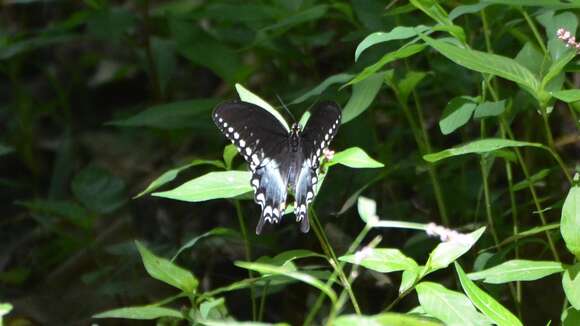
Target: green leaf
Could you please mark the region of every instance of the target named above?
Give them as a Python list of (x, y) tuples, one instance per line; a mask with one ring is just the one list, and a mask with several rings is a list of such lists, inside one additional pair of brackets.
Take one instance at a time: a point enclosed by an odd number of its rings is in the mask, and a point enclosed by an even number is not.
[(498, 138), (489, 138), (474, 141), (457, 147), (448, 149), (435, 153), (427, 154), (423, 156), (423, 159), (429, 162), (436, 162), (451, 157), (474, 153), (475, 154), (481, 154), (491, 152), (508, 147), (522, 147), (527, 146), (541, 148), (545, 148), (542, 144)]
[(397, 60), (406, 58), (416, 54), (422, 51), (427, 47), (423, 44), (412, 44), (391, 52), (386, 54), (378, 61), (376, 63), (366, 67), (363, 71), (345, 85), (357, 84), (363, 81), (376, 75), (376, 73), (386, 65), (392, 62)]
[(357, 206), (359, 215), (364, 222), (368, 224), (370, 223), (374, 223), (378, 218), (376, 214), (376, 201), (362, 196), (360, 196), (357, 202)]
[(67, 34), (49, 35), (47, 34), (28, 38), (8, 44), (3, 44), (0, 48), (0, 60), (4, 60), (9, 59), (19, 54), (27, 52), (36, 50), (41, 48), (53, 46), (64, 43), (69, 43), (74, 40), (79, 38), (79, 36), (72, 34)]
[(499, 284), (516, 281), (530, 281), (537, 280), (552, 274), (562, 272), (564, 269), (561, 263), (552, 261), (513, 260), (511, 260), (500, 264), (486, 270), (468, 274), (469, 278), (473, 280), (482, 280), (487, 283), (495, 284)]
[(225, 168), (229, 171), (232, 167), (232, 163), (235, 157), (238, 153), (238, 151), (235, 145), (231, 144), (228, 145), (224, 147), (223, 155), (223, 159), (225, 164)]
[(408, 290), (417, 282), (419, 277), (422, 273), (423, 271), (421, 266), (416, 267), (418, 268), (404, 270), (402, 274), (401, 281), (399, 288), (399, 294), (401, 294)]
[(459, 264), (455, 261), (455, 267), (464, 291), (476, 307), (499, 326), (510, 325), (508, 326), (519, 325), (523, 325), (513, 314), (494, 299), (475, 285), (467, 276)]
[(452, 23), (443, 7), (440, 6), (437, 1), (433, 0), (410, 0), (411, 4), (422, 11), (437, 22), (443, 25), (452, 25)]
[(508, 5), (516, 7), (533, 6), (550, 8), (557, 9), (580, 8), (580, 0), (569, 0), (565, 1), (557, 0), (482, 0), (482, 2), (492, 4), (499, 4)]
[(457, 6), (449, 13), (448, 18), (452, 21), (459, 17), (463, 15), (468, 14), (478, 13), (485, 8), (490, 5), (489, 3), (481, 2), (477, 3), (464, 5), (459, 5)]
[(547, 169), (542, 169), (533, 175), (528, 178), (530, 179), (525, 179), (517, 183), (513, 186), (513, 191), (515, 192), (523, 190), (529, 188), (530, 184), (534, 185), (538, 183), (549, 175), (552, 171), (553, 170)]
[(580, 325), (580, 311), (573, 308), (574, 307), (570, 307), (563, 313), (562, 318), (562, 326), (575, 326)]
[(171, 260), (172, 262), (185, 250), (192, 248), (198, 241), (210, 236), (231, 237), (236, 237), (241, 238), (240, 234), (237, 231), (226, 228), (218, 227), (211, 230), (193, 238), (180, 247)]
[(572, 253), (578, 258), (580, 258), (580, 238), (579, 234), (580, 226), (580, 174), (576, 174), (574, 177), (574, 185), (571, 187), (562, 207), (561, 221), (560, 230), (567, 248)]
[(180, 311), (168, 308), (156, 306), (140, 306), (136, 307), (129, 307), (114, 309), (94, 315), (93, 318), (120, 318), (136, 320), (152, 320), (164, 317), (171, 317), (180, 319), (184, 319), (183, 315)]
[(498, 76), (517, 83), (521, 86), (533, 96), (536, 97), (539, 86), (539, 80), (528, 69), (521, 65), (516, 61), (510, 58), (498, 55), (469, 49), (461, 48), (446, 42), (433, 39), (427, 36), (421, 36), (428, 44), (449, 59), (457, 64), (469, 69), (479, 72)]
[(248, 262), (236, 262), (235, 265), (242, 268), (252, 270), (260, 273), (264, 275), (272, 274), (275, 275), (280, 275), (298, 280), (302, 282), (310, 285), (318, 289), (326, 295), (327, 295), (332, 302), (332, 304), (336, 304), (337, 300), (336, 294), (333, 289), (314, 277), (305, 273), (295, 271), (287, 267), (281, 267), (267, 264)]
[(453, 98), (450, 102), (449, 102), (443, 112), (441, 120), (439, 122), (439, 126), (442, 134), (447, 135), (451, 133), (466, 124), (470, 120), (473, 113), (476, 107), (476, 103), (474, 103), (472, 98), (464, 96)]
[(576, 263), (576, 264), (567, 268), (564, 272), (562, 278), (562, 282), (563, 288), (567, 298), (570, 303), (575, 309), (580, 310), (580, 263)]
[(61, 218), (65, 219), (75, 225), (85, 229), (90, 229), (92, 222), (91, 216), (84, 207), (73, 201), (60, 200), (56, 200), (34, 199), (36, 200), (27, 201), (20, 203), (31, 211), (37, 213), (44, 215), (48, 215), (52, 217)]
[(416, 289), (419, 301), (424, 311), (430, 315), (442, 321), (447, 325), (491, 325), (490, 321), (483, 315), (477, 311), (470, 300), (462, 293), (450, 290), (436, 283), (428, 282), (422, 282), (416, 286)]
[(564, 102), (568, 103), (572, 103), (580, 101), (580, 90), (578, 89), (571, 89), (567, 90), (562, 90), (549, 93), (554, 97)]
[(290, 263), (297, 259), (315, 257), (326, 259), (326, 256), (317, 253), (309, 250), (300, 249), (291, 250), (285, 251), (273, 257), (265, 256), (260, 257), (257, 262), (270, 265), (279, 266), (286, 266)]
[(373, 159), (362, 149), (358, 147), (352, 147), (343, 151), (336, 153), (330, 163), (330, 165), (341, 164), (353, 168), (378, 168), (383, 167), (385, 165)]
[(402, 271), (410, 269), (415, 269), (419, 266), (413, 259), (406, 256), (397, 249), (383, 248), (365, 248), (355, 254), (343, 256), (339, 257), (339, 260), (362, 266), (368, 269), (383, 273), (388, 273), (398, 271)]
[(407, 314), (391, 313), (382, 313), (374, 316), (354, 315), (342, 315), (335, 319), (333, 325), (338, 326), (362, 326), (360, 325), (369, 326), (441, 326), (441, 323), (428, 319), (417, 316)]
[(199, 202), (214, 199), (235, 197), (246, 193), (252, 190), (250, 184), (251, 173), (247, 171), (225, 171), (221, 172), (211, 172), (195, 179), (189, 181), (174, 189), (168, 191), (153, 193), (153, 196), (161, 197), (190, 202)]
[(384, 73), (378, 73), (369, 76), (363, 81), (354, 85), (352, 88), (352, 95), (342, 111), (342, 124), (344, 124), (355, 118), (365, 111), (371, 105), (379, 91), (383, 83)]
[(13, 307), (11, 304), (7, 303), (0, 303), (0, 326), (2, 325), (2, 320), (3, 316), (7, 315), (13, 308)]
[(266, 27), (261, 30), (262, 32), (276, 30), (284, 29), (286, 30), (292, 27), (322, 18), (326, 13), (328, 9), (328, 5), (317, 5), (300, 11), (296, 13), (283, 18), (274, 24)]
[(418, 71), (409, 71), (402, 80), (398, 83), (398, 89), (399, 95), (401, 99), (401, 102), (406, 103), (408, 100), (408, 98), (413, 91), (418, 85), (427, 75), (427, 73)]
[(122, 127), (146, 127), (171, 130), (176, 129), (191, 128), (196, 129), (203, 128), (207, 128), (212, 125), (209, 112), (218, 104), (219, 99), (198, 99), (194, 100), (179, 101), (153, 106), (126, 119), (109, 122), (106, 124)]
[(286, 121), (280, 113), (275, 109), (267, 102), (257, 95), (245, 88), (240, 84), (236, 84), (235, 86), (239, 96), (242, 101), (254, 104), (264, 109), (277, 118), (284, 127), (289, 131), (289, 127)]
[(123, 180), (109, 173), (110, 172), (94, 165), (89, 165), (79, 172), (74, 178), (71, 185), (72, 191), (77, 199), (86, 207), (95, 212), (102, 214), (110, 213), (122, 206), (127, 201), (126, 192), (126, 186)]
[(471, 249), (471, 248), (478, 240), (486, 229), (485, 227), (482, 227), (477, 230), (468, 234), (463, 234), (457, 239), (452, 239), (449, 241), (440, 243), (430, 254), (426, 267), (429, 273), (439, 269), (445, 268), (464, 254)]
[(337, 74), (329, 77), (317, 86), (311, 90), (307, 92), (290, 103), (291, 105), (301, 103), (305, 101), (311, 97), (320, 95), (329, 87), (334, 84), (347, 82), (349, 80), (353, 78), (353, 74), (341, 73), (342, 74)]
[(391, 31), (387, 32), (376, 32), (369, 35), (364, 39), (360, 42), (355, 51), (355, 61), (357, 61), (360, 56), (364, 51), (370, 47), (380, 43), (389, 42), (389, 41), (407, 39), (418, 35), (418, 31), (421, 32), (425, 32), (429, 30), (429, 27), (420, 25), (415, 27), (400, 26), (394, 27)]
[(549, 82), (556, 78), (560, 74), (561, 74), (565, 66), (576, 57), (577, 54), (575, 50), (568, 50), (565, 54), (551, 65), (548, 71), (542, 80), (541, 85), (541, 89), (545, 89)]
[(138, 198), (153, 191), (170, 182), (174, 180), (180, 172), (191, 167), (201, 165), (212, 165), (219, 168), (225, 168), (221, 161), (214, 160), (195, 160), (190, 163), (186, 165), (166, 171), (160, 176), (150, 183), (147, 188), (133, 198)]
[(138, 241), (134, 241), (137, 247), (141, 256), (145, 268), (150, 276), (156, 279), (179, 289), (188, 294), (195, 293), (198, 285), (198, 280), (188, 271), (174, 264), (170, 261), (164, 258), (156, 256)]
[(473, 117), (474, 119), (478, 119), (495, 116), (499, 116), (505, 112), (505, 99), (500, 101), (496, 101), (494, 102), (490, 101), (486, 101), (478, 105), (475, 110)]

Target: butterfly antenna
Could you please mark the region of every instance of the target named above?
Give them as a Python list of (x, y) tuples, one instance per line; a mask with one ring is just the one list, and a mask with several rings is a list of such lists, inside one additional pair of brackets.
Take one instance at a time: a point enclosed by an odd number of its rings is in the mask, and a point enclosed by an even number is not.
[(296, 120), (293, 114), (292, 113), (285, 104), (282, 100), (280, 96), (277, 93), (276, 96), (281, 104), (282, 106), (286, 111), (292, 118), (295, 123), (296, 121)]

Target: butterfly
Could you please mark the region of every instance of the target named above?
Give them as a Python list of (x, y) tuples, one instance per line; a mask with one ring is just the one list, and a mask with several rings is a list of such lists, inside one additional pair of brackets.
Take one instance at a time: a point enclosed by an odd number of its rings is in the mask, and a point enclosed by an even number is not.
[(279, 223), (284, 214), (289, 190), (294, 194), (294, 212), (301, 231), (307, 233), (310, 227), (308, 219), (308, 207), (315, 197), (314, 187), (318, 181), (321, 156), (335, 136), (341, 122), (341, 110), (338, 104), (329, 101), (317, 103), (303, 129), (299, 123), (295, 123), (289, 128), (264, 108), (251, 103), (240, 101), (232, 101), (218, 105), (212, 113), (212, 118), (219, 129), (236, 147), (239, 152), (249, 164), (252, 173), (251, 184), (254, 191), (254, 200), (261, 208), (261, 215), (256, 228), (256, 234), (260, 234), (265, 223)]

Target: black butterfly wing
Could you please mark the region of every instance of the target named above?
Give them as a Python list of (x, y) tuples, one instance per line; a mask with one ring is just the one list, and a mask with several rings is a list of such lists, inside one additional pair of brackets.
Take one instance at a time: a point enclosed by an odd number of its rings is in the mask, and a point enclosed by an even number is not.
[(278, 223), (284, 211), (286, 203), (288, 179), (288, 163), (286, 159), (289, 150), (288, 133), (284, 126), (272, 115), (265, 110), (253, 104), (244, 102), (235, 101), (221, 104), (214, 111), (212, 116), (215, 123), (222, 132), (236, 147), (240, 153), (250, 165), (252, 173), (251, 184), (254, 191), (254, 201), (262, 207), (261, 216), (256, 229), (256, 234), (260, 233), (265, 222)]
[(308, 206), (314, 198), (314, 186), (318, 183), (318, 178), (320, 159), (324, 149), (327, 148), (335, 136), (341, 123), (341, 108), (334, 102), (321, 102), (314, 109), (301, 134), (301, 143), (304, 159), (300, 171), (297, 175), (295, 182), (295, 213), (298, 221), (301, 222), (301, 231), (305, 233), (309, 231), (308, 213)]

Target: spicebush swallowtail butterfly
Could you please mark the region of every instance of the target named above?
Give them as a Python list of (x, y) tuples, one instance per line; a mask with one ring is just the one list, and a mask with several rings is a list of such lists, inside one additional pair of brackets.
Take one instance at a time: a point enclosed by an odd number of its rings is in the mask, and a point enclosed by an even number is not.
[(301, 223), (300, 228), (303, 233), (309, 232), (308, 206), (314, 198), (314, 187), (318, 181), (320, 158), (324, 150), (330, 143), (336, 134), (341, 121), (341, 110), (335, 102), (320, 102), (314, 109), (304, 128), (299, 123), (294, 123), (289, 130), (273, 115), (266, 110), (254, 104), (240, 101), (233, 101), (220, 104), (212, 114), (213, 120), (220, 130), (236, 147), (240, 153), (249, 164), (252, 173), (251, 184), (254, 190), (254, 201), (261, 206), (261, 216), (256, 228), (256, 234), (260, 234), (265, 222), (279, 223), (284, 213), (289, 188), (294, 194), (295, 201), (294, 208), (297, 222)]

